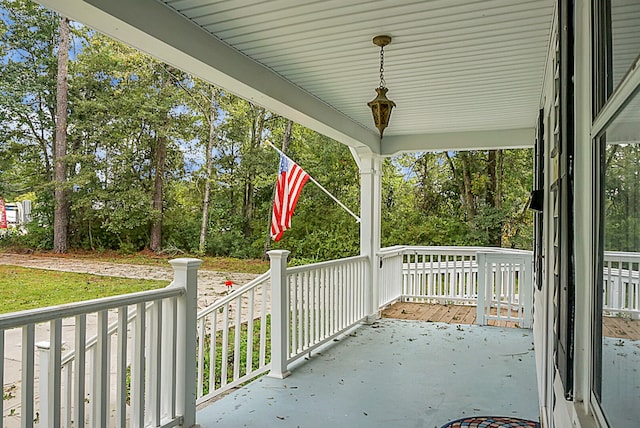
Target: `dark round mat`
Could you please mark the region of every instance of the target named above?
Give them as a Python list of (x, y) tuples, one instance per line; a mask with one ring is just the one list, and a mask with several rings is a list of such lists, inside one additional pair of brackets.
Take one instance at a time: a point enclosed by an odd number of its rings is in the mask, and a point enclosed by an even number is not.
[(538, 422), (510, 417), (498, 417), (476, 416), (464, 418), (450, 422), (442, 426), (442, 428), (539, 428), (540, 426)]

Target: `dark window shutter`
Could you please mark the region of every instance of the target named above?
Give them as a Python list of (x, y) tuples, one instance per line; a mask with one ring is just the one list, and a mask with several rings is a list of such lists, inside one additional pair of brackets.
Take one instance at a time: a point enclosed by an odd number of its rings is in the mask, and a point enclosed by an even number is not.
[(556, 240), (556, 267), (554, 273), (554, 302), (556, 306), (556, 364), (563, 384), (566, 399), (573, 400), (573, 365), (574, 343), (575, 305), (574, 231), (574, 172), (573, 168), (574, 156), (574, 88), (573, 84), (574, 72), (574, 0), (559, 0), (559, 36), (560, 40), (559, 61), (559, 102), (558, 175), (556, 185), (557, 221)]
[(545, 144), (544, 137), (544, 111), (542, 108), (539, 113), (537, 131), (535, 145), (534, 171), (535, 177), (534, 189), (529, 207), (537, 211), (534, 215), (534, 254), (535, 282), (538, 290), (541, 290), (543, 278), (543, 240), (544, 236), (543, 223), (544, 216), (542, 212), (544, 201), (544, 148)]

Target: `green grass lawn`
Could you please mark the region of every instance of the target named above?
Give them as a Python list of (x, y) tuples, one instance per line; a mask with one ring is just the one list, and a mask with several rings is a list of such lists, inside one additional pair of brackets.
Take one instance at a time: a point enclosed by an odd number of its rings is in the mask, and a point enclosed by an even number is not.
[(95, 275), (44, 270), (0, 265), (0, 313), (6, 313), (79, 301), (160, 288), (168, 285), (168, 281), (130, 279), (100, 276)]

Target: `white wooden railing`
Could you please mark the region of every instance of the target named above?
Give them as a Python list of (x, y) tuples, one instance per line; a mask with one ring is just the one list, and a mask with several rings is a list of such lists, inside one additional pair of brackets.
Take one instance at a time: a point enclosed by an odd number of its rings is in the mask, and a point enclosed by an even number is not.
[(197, 377), (197, 396), (198, 405), (269, 370), (270, 354), (269, 340), (271, 299), (270, 284), (271, 272), (266, 272), (198, 313), (197, 325), (198, 332)]
[(489, 320), (496, 320), (517, 322), (521, 327), (528, 328), (532, 326), (533, 289), (532, 260), (532, 253), (527, 251), (509, 250), (505, 251), (478, 251), (476, 258), (478, 269), (478, 282), (477, 291), (478, 295), (476, 320), (478, 324), (486, 325)]
[(383, 249), (379, 252), (381, 273), (380, 298), (379, 305), (383, 306), (402, 297), (404, 301), (442, 303), (463, 303), (474, 302), (477, 298), (477, 271), (476, 254), (479, 249), (472, 247), (430, 247), (396, 246)]
[(198, 313), (197, 394), (199, 404), (242, 384), (268, 371), (270, 376), (283, 378), (288, 375), (288, 368), (293, 362), (353, 327), (366, 317), (366, 270), (369, 258), (362, 256), (288, 268), (287, 261), (288, 251), (269, 251), (272, 266), (269, 271)]
[(369, 266), (367, 257), (361, 256), (291, 268), (287, 268), (288, 251), (278, 250), (269, 252), (271, 263), (272, 304), (271, 331), (271, 368), (269, 376), (283, 378), (289, 374), (288, 368), (291, 363), (348, 330), (367, 317), (366, 297), (367, 293), (366, 270)]
[(288, 341), (288, 361), (291, 362), (330, 340), (361, 321), (368, 315), (365, 309), (365, 270), (368, 265), (368, 257), (358, 256), (338, 260), (290, 268), (286, 272), (286, 285), (288, 296), (283, 298), (289, 303), (290, 325)]
[[(171, 261), (175, 274), (174, 280), (167, 288), (8, 314), (0, 315), (0, 351), (6, 364), (0, 365), (0, 384), (4, 385), (8, 377), (15, 374), (5, 372), (7, 357), (6, 338), (21, 337), (20, 344), (11, 343), (12, 347), (21, 346), (20, 377), (16, 382), (17, 403), (9, 413), (0, 406), (3, 416), (0, 427), (16, 413), (21, 426), (73, 427), (142, 426), (166, 427), (195, 425), (196, 359), (197, 270), (201, 262), (195, 259), (177, 259)], [(36, 340), (41, 339), (40, 367), (38, 372), (35, 354)], [(63, 347), (73, 346), (73, 352), (63, 356)]]
[(462, 304), (477, 305), (476, 323), (485, 324), (491, 319), (517, 322), (523, 327), (528, 328), (531, 324), (532, 288), (532, 252), (497, 248), (469, 247), (426, 247), (396, 246), (383, 249), (379, 252), (380, 280), (379, 306), (383, 307), (396, 300), (419, 302)]
[(626, 315), (634, 319), (640, 319), (640, 253), (618, 252), (607, 252), (604, 253), (603, 276), (603, 307), (606, 314), (612, 316)]
[[(361, 256), (291, 268), (287, 267), (287, 251), (270, 251), (271, 270), (196, 314), (197, 259), (179, 259), (171, 262), (176, 270), (174, 283), (164, 289), (0, 316), (0, 351), (6, 359), (7, 333), (21, 329), (21, 378), (15, 391), (21, 425), (28, 427), (39, 421), (40, 426), (133, 426), (192, 426), (195, 422), (195, 405), (269, 371), (271, 376), (285, 377), (291, 364), (366, 319), (378, 308), (397, 300), (478, 305), (477, 322), (483, 324), (492, 319), (516, 321), (525, 328), (531, 323), (531, 252), (473, 247), (418, 247), (398, 246), (380, 250), (375, 268), (379, 270), (378, 293), (373, 289), (368, 258)], [(605, 310), (615, 313), (640, 314), (640, 254), (606, 252), (605, 257)], [(6, 367), (0, 364), (0, 383), (7, 384)], [(371, 296), (378, 296), (378, 305), (371, 304)], [(40, 349), (40, 358), (36, 359), (35, 348)]]
[(379, 275), (379, 279), (378, 307), (384, 307), (401, 298), (403, 295), (404, 286), (405, 266), (408, 267), (405, 263), (405, 253), (407, 247), (399, 246), (384, 248), (379, 253), (378, 257)]

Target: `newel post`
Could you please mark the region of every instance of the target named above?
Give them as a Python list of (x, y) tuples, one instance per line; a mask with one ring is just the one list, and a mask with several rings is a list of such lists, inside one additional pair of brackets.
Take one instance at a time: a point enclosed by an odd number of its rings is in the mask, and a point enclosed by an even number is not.
[(175, 384), (176, 402), (176, 413), (183, 416), (182, 427), (196, 427), (196, 375), (197, 317), (197, 271), (202, 262), (198, 259), (188, 258), (180, 258), (169, 261), (174, 270), (174, 280), (171, 286), (184, 288), (185, 292), (178, 300), (177, 308), (176, 367), (176, 380)]
[(532, 328), (533, 290), (533, 255), (531, 254), (525, 256), (522, 263), (523, 269), (523, 284), (519, 290), (523, 290), (521, 294), (523, 303), (522, 304), (523, 312), (522, 316), (523, 320), (522, 325), (523, 328)]
[[(477, 307), (476, 324), (481, 325), (486, 325), (485, 313), (485, 309), (487, 293), (487, 288), (491, 287), (491, 284), (487, 284), (487, 262), (485, 253), (476, 253), (476, 259), (478, 270), (477, 293)], [(491, 299), (489, 301), (490, 304)]]
[(286, 277), (287, 265), (287, 258), (290, 252), (285, 250), (273, 250), (266, 253), (270, 256), (271, 288), (271, 369), (268, 376), (281, 379), (287, 377), (290, 373), (288, 370), (288, 346), (289, 314), (289, 290)]

